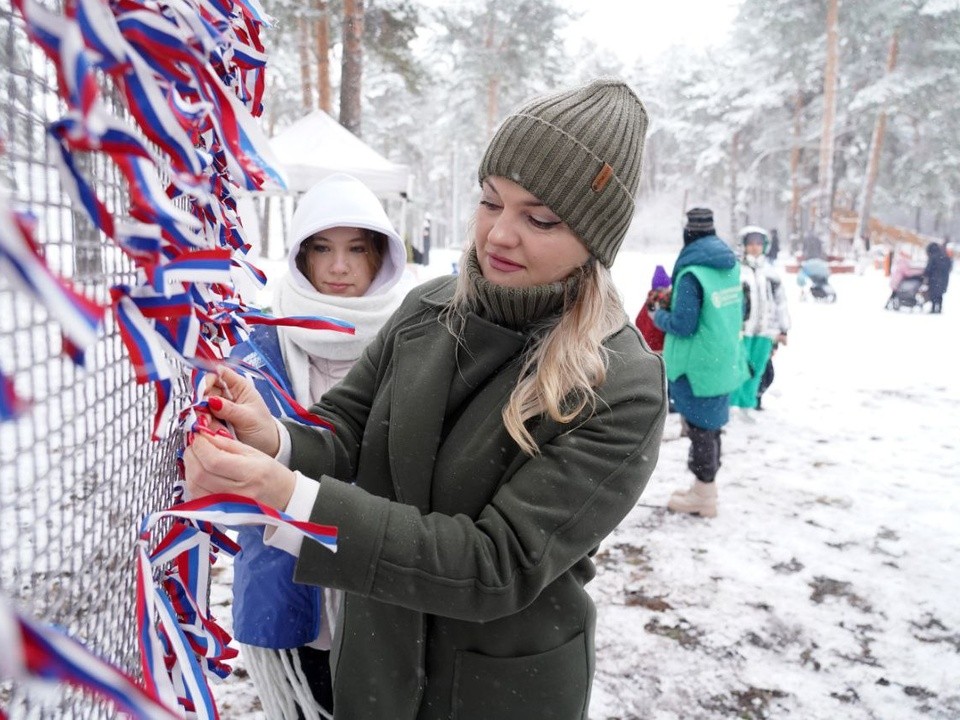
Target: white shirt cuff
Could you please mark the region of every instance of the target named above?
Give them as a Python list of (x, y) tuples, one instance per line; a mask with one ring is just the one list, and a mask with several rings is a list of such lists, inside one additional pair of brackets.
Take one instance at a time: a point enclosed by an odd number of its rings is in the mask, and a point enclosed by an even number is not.
[(275, 418), (278, 430), (279, 438), (279, 448), (275, 458), (279, 462), (289, 468), (292, 452), (292, 444), (289, 432), (282, 422)]
[[(292, 495), (284, 512), (297, 521), (309, 521), (319, 491), (320, 483), (296, 471), (297, 481)], [(264, 531), (264, 541), (265, 545), (282, 550), (298, 558), (304, 536), (297, 530), (285, 525), (279, 527), (265, 526)]]

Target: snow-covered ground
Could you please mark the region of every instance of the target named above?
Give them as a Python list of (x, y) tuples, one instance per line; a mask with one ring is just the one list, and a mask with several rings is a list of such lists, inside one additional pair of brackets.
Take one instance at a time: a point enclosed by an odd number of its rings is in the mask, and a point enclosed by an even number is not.
[[(598, 604), (597, 665), (591, 720), (764, 718), (843, 719), (960, 718), (960, 442), (960, 272), (955, 273), (942, 316), (884, 310), (887, 280), (872, 270), (863, 275), (834, 276), (837, 304), (799, 302), (792, 276), (787, 276), (794, 325), (788, 345), (776, 354), (776, 380), (764, 399), (765, 410), (745, 416), (736, 412), (723, 437), (719, 516), (714, 521), (674, 515), (662, 509), (671, 491), (691, 481), (685, 466), (688, 441), (680, 437), (677, 416), (669, 417), (660, 462), (640, 502), (603, 545), (597, 557), (599, 575), (589, 587)], [(637, 312), (656, 263), (670, 264), (676, 252), (661, 255), (622, 252), (613, 271), (631, 317)], [(263, 717), (240, 658), (237, 673), (216, 689), (223, 718), (250, 720)], [(229, 567), (221, 568), (213, 596), (216, 617), (229, 621)], [(421, 278), (448, 271), (455, 254), (437, 251)]]

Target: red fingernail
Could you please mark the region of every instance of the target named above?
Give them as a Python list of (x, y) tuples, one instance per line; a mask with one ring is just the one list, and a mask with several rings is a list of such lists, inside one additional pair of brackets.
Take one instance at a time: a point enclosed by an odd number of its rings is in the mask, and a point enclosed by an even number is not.
[(208, 404), (212, 410), (216, 411), (220, 411), (223, 406), (222, 400), (218, 397), (214, 396), (208, 399)]
[(223, 429), (219, 429), (216, 433), (216, 435), (224, 437), (229, 439), (233, 439), (233, 436), (227, 431)]
[(198, 432), (206, 435), (213, 436), (217, 435), (209, 428), (200, 426), (195, 430)]

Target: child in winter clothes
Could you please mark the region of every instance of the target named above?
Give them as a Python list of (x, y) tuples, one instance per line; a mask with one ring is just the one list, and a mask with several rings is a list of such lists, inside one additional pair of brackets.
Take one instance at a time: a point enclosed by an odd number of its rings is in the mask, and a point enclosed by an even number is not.
[(653, 321), (653, 316), (656, 311), (662, 308), (670, 308), (671, 280), (663, 266), (657, 264), (651, 283), (651, 289), (648, 293), (646, 301), (636, 317), (635, 324), (651, 349), (656, 352), (662, 352), (664, 344), (665, 334)]
[(745, 252), (741, 268), (741, 279), (744, 289), (746, 313), (744, 321), (742, 344), (743, 354), (747, 361), (750, 375), (739, 388), (732, 393), (730, 399), (731, 405), (754, 410), (757, 406), (759, 388), (775, 344), (786, 345), (790, 321), (787, 305), (786, 293), (778, 274), (767, 262), (764, 253), (768, 245), (768, 237), (765, 229), (755, 226), (747, 226), (740, 231), (740, 238)]
[[(355, 334), (258, 325), (249, 342), (235, 351), (258, 365), (269, 367), (275, 378), (305, 407), (317, 402), (324, 393), (343, 378), (403, 299), (407, 283), (402, 280), (406, 261), (404, 245), (375, 195), (361, 181), (344, 174), (334, 174), (318, 182), (300, 199), (292, 220), (287, 272), (275, 292), (274, 312), (282, 316), (329, 316), (354, 324)], [(247, 668), (256, 684), (266, 716), (272, 720), (312, 720), (332, 714), (332, 685), (329, 661), (331, 641), (340, 602), (340, 592), (293, 582), (296, 560), (288, 553), (264, 545), (261, 528), (245, 527), (239, 531), (240, 552), (234, 562), (234, 634), (243, 647)]]

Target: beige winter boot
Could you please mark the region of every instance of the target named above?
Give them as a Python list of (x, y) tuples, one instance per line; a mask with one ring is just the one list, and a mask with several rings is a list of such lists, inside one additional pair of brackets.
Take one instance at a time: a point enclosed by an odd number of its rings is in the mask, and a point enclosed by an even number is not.
[(675, 492), (671, 496), (667, 505), (668, 509), (672, 511), (699, 515), (708, 518), (717, 517), (717, 491), (715, 482), (707, 483), (696, 480), (688, 490)]

